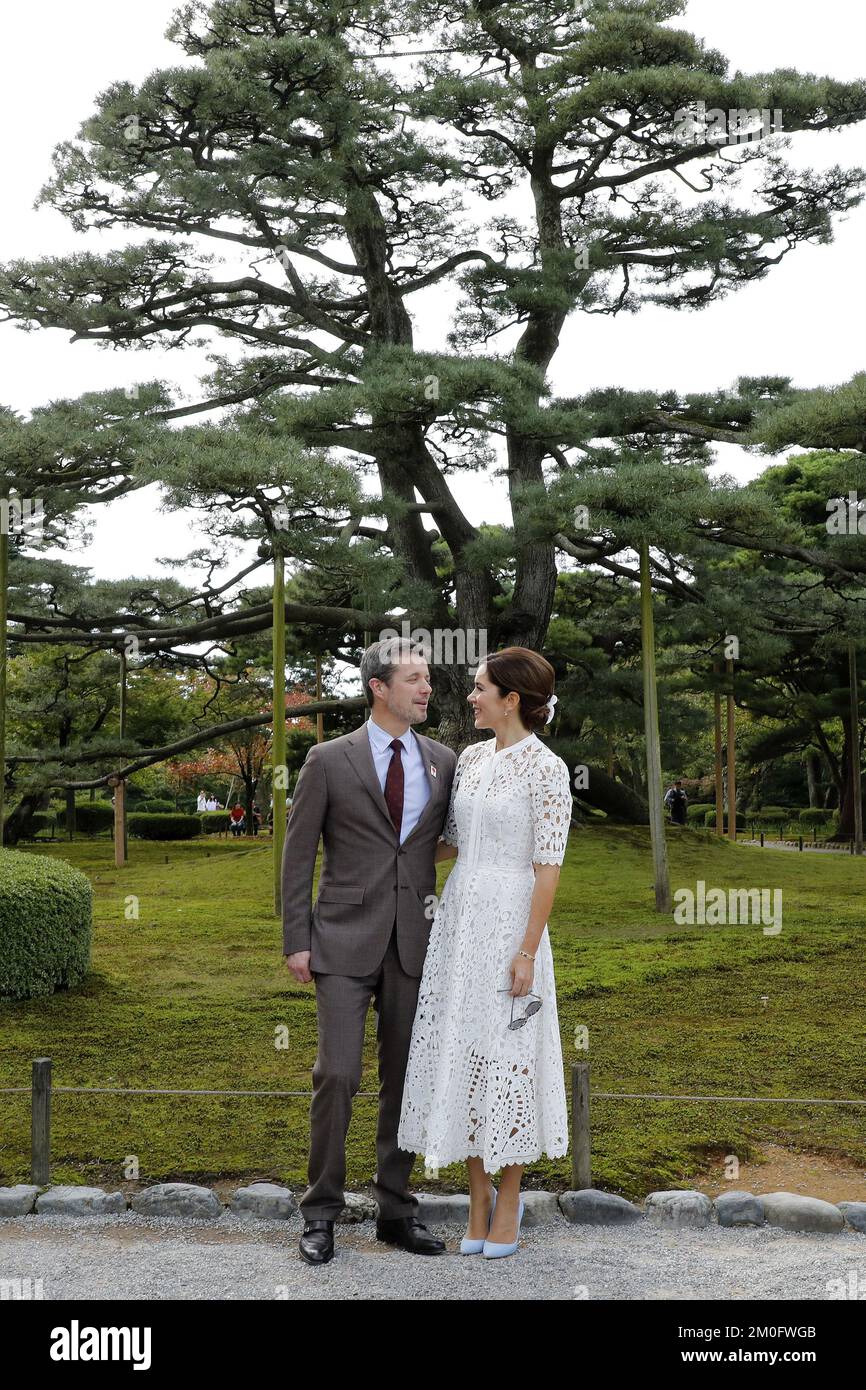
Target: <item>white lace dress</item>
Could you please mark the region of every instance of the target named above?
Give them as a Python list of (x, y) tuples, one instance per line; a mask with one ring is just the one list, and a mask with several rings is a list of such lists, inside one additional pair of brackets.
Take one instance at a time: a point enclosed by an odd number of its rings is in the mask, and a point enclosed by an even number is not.
[(532, 863), (562, 864), (573, 805), (567, 765), (533, 734), (497, 753), (494, 739), (468, 746), (459, 757), (442, 838), (460, 850), (433, 918), (411, 1039), (397, 1141), (400, 1148), (424, 1155), (429, 1169), (477, 1155), (490, 1174), (507, 1165), (567, 1154), (568, 1130), (565, 1087), (552, 955), (547, 924), (537, 947), (532, 991), (541, 997), (541, 1007), (519, 1028), (509, 1029), (509, 1019), (522, 1017), (532, 997), (510, 997), (510, 964), (524, 938), (535, 880)]

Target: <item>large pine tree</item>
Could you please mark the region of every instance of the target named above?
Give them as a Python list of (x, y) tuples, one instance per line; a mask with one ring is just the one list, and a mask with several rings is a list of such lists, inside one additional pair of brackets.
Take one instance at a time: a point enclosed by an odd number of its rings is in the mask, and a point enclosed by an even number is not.
[[(0, 278), (0, 302), (13, 320), (70, 330), (76, 339), (139, 347), (225, 336), (247, 349), (224, 357), (189, 412), (270, 398), (267, 420), (308, 446), (330, 448), (376, 474), (387, 520), (379, 540), (383, 555), (396, 557), (416, 623), (485, 633), (489, 648), (515, 642), (542, 648), (554, 601), (557, 547), (588, 559), (611, 552), (570, 527), (566, 482), (616, 458), (599, 440), (656, 441), (671, 464), (701, 456), (708, 440), (742, 435), (753, 400), (684, 401), (676, 392), (622, 400), (615, 392), (551, 399), (548, 381), (565, 324), (573, 314), (634, 312), (647, 302), (695, 310), (763, 276), (799, 243), (831, 239), (833, 219), (860, 201), (861, 170), (793, 170), (779, 153), (787, 133), (841, 128), (866, 114), (866, 86), (792, 72), (730, 75), (725, 58), (670, 22), (686, 8), (679, 0), (592, 0), (588, 3), (324, 3), (222, 0), (182, 7), (169, 27), (186, 60), (135, 85), (119, 81), (102, 94), (76, 140), (60, 146), (44, 198), (82, 230), (120, 226), (149, 232), (122, 250), (8, 264)], [(449, 475), (488, 462), (501, 443), (513, 522), (500, 566), (454, 498)], [(461, 296), (442, 351), (416, 351), (418, 306), (459, 286)], [(435, 673), (443, 734), (466, 739), (465, 672), (440, 664)], [(736, 116), (720, 134), (689, 114), (705, 110), (757, 112), (781, 113), (783, 136), (747, 139)], [(414, 66), (391, 55), (417, 48), (443, 49)], [(504, 197), (508, 208), (484, 222), (477, 207)]]

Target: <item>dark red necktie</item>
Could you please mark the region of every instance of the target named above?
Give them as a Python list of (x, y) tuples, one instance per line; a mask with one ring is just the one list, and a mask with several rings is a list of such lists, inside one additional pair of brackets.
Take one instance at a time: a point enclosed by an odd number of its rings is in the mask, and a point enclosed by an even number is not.
[(401, 759), (403, 745), (399, 739), (394, 739), (389, 746), (393, 751), (385, 782), (384, 795), (390, 816), (399, 837), (401, 829), (403, 812), (404, 792), (404, 771)]

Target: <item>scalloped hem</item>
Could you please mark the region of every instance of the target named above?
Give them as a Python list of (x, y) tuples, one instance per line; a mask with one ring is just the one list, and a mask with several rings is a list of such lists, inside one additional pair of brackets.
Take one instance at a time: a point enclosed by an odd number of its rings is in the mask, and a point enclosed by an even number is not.
[[(568, 1144), (562, 1148), (555, 1146), (549, 1149), (543, 1147), (526, 1156), (504, 1156), (496, 1167), (488, 1168), (483, 1153), (476, 1148), (472, 1148), (467, 1152), (455, 1152), (445, 1156), (439, 1155), (433, 1167), (440, 1168), (448, 1166), (452, 1163), (464, 1161), (469, 1157), (482, 1159), (484, 1171), (490, 1174), (498, 1173), (503, 1167), (515, 1164), (524, 1166), (537, 1161), (543, 1156), (553, 1159), (568, 1156)], [(426, 1166), (426, 1156), (421, 1149), (412, 1149), (398, 1143), (397, 1148), (405, 1152), (413, 1152), (424, 1157)]]

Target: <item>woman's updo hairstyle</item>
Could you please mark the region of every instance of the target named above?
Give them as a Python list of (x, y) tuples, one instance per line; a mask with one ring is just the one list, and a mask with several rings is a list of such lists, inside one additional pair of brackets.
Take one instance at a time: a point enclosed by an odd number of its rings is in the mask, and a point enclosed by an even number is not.
[(520, 696), (519, 712), (522, 724), (533, 733), (545, 727), (549, 717), (548, 704), (554, 690), (555, 672), (551, 664), (537, 652), (524, 647), (512, 646), (491, 654), (485, 658), (486, 675), (498, 689), (502, 697), (513, 692)]

